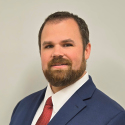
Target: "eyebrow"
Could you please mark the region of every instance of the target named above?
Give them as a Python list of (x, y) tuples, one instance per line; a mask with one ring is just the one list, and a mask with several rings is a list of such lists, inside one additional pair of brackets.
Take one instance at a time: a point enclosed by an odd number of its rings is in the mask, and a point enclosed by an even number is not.
[(52, 42), (50, 41), (44, 41), (42, 45), (44, 46), (48, 44), (52, 44)]
[[(62, 40), (61, 43), (65, 43), (70, 42), (74, 43), (75, 42), (71, 39), (64, 39), (66, 40)], [(53, 43), (52, 41), (44, 41), (42, 45), (43, 46), (50, 44), (54, 44)]]
[(71, 39), (67, 39), (60, 41), (63, 43), (71, 42), (73, 43), (75, 42)]

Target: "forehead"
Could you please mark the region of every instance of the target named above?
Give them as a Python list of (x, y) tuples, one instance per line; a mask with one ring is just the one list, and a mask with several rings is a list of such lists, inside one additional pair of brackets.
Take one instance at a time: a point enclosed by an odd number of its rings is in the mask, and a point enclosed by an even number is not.
[(41, 41), (45, 38), (53, 36), (55, 37), (56, 35), (56, 39), (58, 37), (66, 38), (64, 37), (74, 37), (74, 39), (77, 35), (77, 38), (81, 38), (81, 36), (78, 25), (74, 19), (70, 18), (68, 19), (60, 20), (50, 21), (46, 23), (41, 34)]
[(47, 25), (49, 25), (54, 24), (52, 25), (56, 24), (54, 25), (62, 23), (68, 24), (69, 22), (72, 26), (73, 23), (73, 25), (78, 27), (78, 25), (76, 21), (72, 18), (65, 18), (63, 19), (57, 19), (51, 20), (47, 22), (46, 23), (44, 27)]

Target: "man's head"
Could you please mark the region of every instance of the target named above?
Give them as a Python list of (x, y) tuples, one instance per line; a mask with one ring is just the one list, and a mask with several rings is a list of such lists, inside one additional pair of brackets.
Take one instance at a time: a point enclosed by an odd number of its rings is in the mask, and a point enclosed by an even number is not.
[[(42, 28), (40, 29), (39, 38), (39, 42), (41, 55), (42, 67), (45, 76), (53, 88), (54, 87), (58, 87), (62, 88), (74, 83), (75, 82), (82, 77), (85, 73), (86, 65), (86, 61), (89, 57), (91, 48), (91, 46), (88, 39), (88, 30), (87, 26), (84, 21), (84, 26), (80, 26), (83, 28), (81, 32), (85, 32), (84, 36), (85, 36), (84, 41), (80, 31), (79, 26), (75, 19), (70, 17), (60, 18), (59, 14), (64, 15), (68, 13), (66, 12), (57, 12), (55, 15), (58, 15), (59, 19), (56, 16), (56, 19), (53, 19), (55, 14), (51, 14), (53, 15), (51, 19), (49, 22), (46, 18), (46, 23), (44, 23)], [(85, 30), (83, 27), (86, 27), (86, 32)]]

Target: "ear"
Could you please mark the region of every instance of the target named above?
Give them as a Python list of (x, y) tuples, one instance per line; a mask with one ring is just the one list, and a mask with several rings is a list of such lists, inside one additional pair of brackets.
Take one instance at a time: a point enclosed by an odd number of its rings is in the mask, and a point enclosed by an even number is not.
[(89, 42), (86, 47), (85, 50), (85, 60), (87, 60), (89, 58), (91, 50), (91, 46), (90, 42)]

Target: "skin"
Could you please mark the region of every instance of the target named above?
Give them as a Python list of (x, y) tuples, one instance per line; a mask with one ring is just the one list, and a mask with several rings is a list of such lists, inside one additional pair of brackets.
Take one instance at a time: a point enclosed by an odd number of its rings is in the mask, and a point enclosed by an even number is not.
[[(48, 63), (54, 58), (58, 56), (60, 56), (71, 61), (72, 63), (72, 69), (74, 70), (78, 70), (80, 67), (83, 57), (83, 45), (81, 36), (77, 23), (72, 19), (66, 19), (59, 22), (53, 23), (55, 22), (50, 22), (46, 23), (41, 35), (41, 55), (42, 69), (44, 70), (48, 69)], [(89, 58), (91, 49), (91, 45), (92, 44), (88, 43), (84, 52), (84, 57), (86, 61)], [(67, 70), (69, 66), (65, 65), (57, 64), (56, 65), (51, 67), (51, 70), (56, 70), (60, 69), (63, 70)], [(66, 87), (66, 86), (57, 87), (53, 86), (50, 83), (52, 91), (55, 93), (62, 89)], [(87, 71), (85, 71), (82, 76), (84, 76), (86, 72)]]

